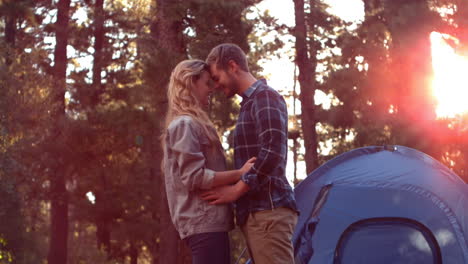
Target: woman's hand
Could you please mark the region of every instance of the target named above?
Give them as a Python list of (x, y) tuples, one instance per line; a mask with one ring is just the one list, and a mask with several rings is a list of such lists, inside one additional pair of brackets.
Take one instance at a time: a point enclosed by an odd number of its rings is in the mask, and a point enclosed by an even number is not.
[(235, 201), (245, 193), (249, 190), (249, 186), (242, 181), (238, 181), (235, 185), (228, 185), (220, 186), (210, 190), (205, 191), (200, 194), (200, 198), (208, 202), (212, 205), (223, 204), (233, 202)]
[(257, 158), (255, 157), (250, 158), (239, 170), (240, 174), (240, 176), (241, 176), (249, 171), (254, 164)]

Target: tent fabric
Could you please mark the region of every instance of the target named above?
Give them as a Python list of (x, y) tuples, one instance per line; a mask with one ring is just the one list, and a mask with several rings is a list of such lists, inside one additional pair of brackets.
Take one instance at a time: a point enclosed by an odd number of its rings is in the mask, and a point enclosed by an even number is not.
[[(349, 151), (329, 161), (314, 171), (295, 188), (296, 199), (300, 213), (293, 239), (295, 247), (296, 263), (362, 263), (359, 258), (365, 258), (383, 263), (412, 263), (409, 259), (420, 260), (424, 258), (434, 259), (433, 263), (439, 263), (436, 256), (439, 254), (443, 263), (468, 263), (468, 187), (456, 174), (431, 157), (414, 149), (401, 146), (382, 147), (377, 145)], [(361, 229), (349, 239), (344, 239), (343, 235), (350, 226), (361, 221), (369, 221), (375, 218), (377, 222), (365, 229)], [(340, 241), (348, 241), (343, 245), (345, 254), (340, 259), (336, 257), (340, 249), (337, 247)], [(367, 242), (370, 249), (361, 254), (357, 252), (353, 253), (349, 250), (363, 248)], [(385, 226), (377, 225), (378, 221), (387, 222)], [(395, 248), (385, 250), (385, 245), (391, 245)], [(435, 238), (432, 244), (430, 239), (425, 242), (423, 238)], [(421, 231), (410, 226), (421, 226)], [(418, 263), (432, 263), (424, 261)]]

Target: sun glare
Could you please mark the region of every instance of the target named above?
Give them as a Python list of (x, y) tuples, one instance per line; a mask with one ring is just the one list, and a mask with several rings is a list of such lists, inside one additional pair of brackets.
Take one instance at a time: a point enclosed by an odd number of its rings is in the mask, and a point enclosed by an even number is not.
[(437, 102), (436, 112), (438, 117), (443, 118), (452, 118), (462, 114), (468, 113), (468, 59), (457, 54), (452, 46), (449, 45), (446, 40), (449, 39), (457, 43), (456, 39), (450, 36), (442, 34), (436, 32), (432, 32), (430, 38), (431, 38), (432, 60), (432, 64), (434, 72), (434, 76), (432, 84), (433, 94)]

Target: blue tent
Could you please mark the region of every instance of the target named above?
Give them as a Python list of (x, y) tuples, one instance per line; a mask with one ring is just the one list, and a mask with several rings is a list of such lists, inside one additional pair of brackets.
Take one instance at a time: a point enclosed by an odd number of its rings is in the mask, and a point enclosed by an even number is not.
[(293, 238), (295, 249), (296, 264), (353, 263), (365, 264), (370, 263), (422, 263), (426, 264), (435, 263), (453, 264), (468, 263), (468, 186), (455, 174), (436, 160), (416, 150), (401, 146), (381, 147), (374, 147), (356, 149), (336, 157), (314, 171), (296, 187), (295, 192), (300, 214)]

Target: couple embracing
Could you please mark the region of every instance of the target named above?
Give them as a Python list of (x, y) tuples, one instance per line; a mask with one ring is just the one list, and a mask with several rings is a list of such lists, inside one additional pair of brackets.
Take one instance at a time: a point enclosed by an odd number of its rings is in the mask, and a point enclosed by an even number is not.
[[(285, 174), (287, 154), (287, 126), (288, 120), (287, 107), (283, 97), (262, 79), (258, 80), (250, 73), (245, 53), (235, 44), (221, 44), (212, 49), (206, 60), (186, 60), (179, 63), (172, 72), (168, 89), (169, 106), (162, 141), (164, 152), (163, 164), (166, 188), (171, 218), (180, 236), (191, 249), (193, 264), (230, 264), (229, 231), (233, 229), (232, 204), (236, 212), (236, 223), (243, 233), (251, 258), (255, 264), (278, 263), (284, 264), (294, 263), (293, 248), (291, 241), (298, 214), (292, 189), (288, 182)], [(225, 156), (218, 134), (204, 109), (208, 106), (213, 89), (223, 91), (228, 98), (237, 94), (242, 97), (240, 111), (234, 133), (234, 170), (226, 170)]]

